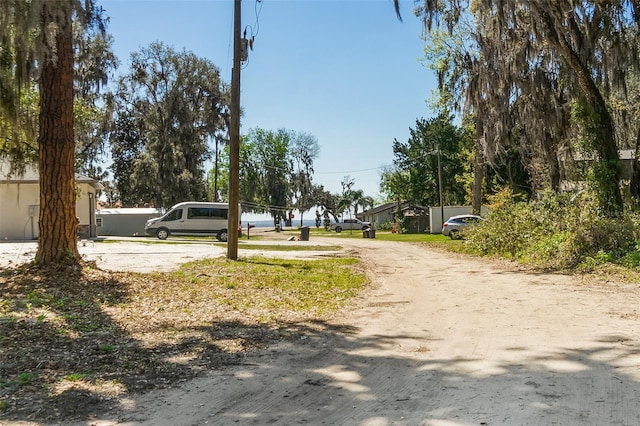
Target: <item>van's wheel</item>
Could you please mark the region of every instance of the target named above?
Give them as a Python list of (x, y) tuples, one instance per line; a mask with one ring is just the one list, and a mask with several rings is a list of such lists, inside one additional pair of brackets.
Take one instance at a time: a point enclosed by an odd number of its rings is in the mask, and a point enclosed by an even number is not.
[(338, 234), (339, 233), (342, 231), (342, 228), (338, 226), (338, 227), (335, 228), (335, 230)]
[(216, 236), (217, 240), (223, 242), (227, 242), (228, 240), (228, 231), (225, 229), (223, 229), (218, 232)]
[(451, 240), (455, 240), (459, 238), (459, 234), (457, 230), (452, 230), (449, 235)]
[(160, 240), (164, 240), (167, 239), (170, 234), (168, 229), (166, 228), (160, 228), (156, 231), (156, 235)]

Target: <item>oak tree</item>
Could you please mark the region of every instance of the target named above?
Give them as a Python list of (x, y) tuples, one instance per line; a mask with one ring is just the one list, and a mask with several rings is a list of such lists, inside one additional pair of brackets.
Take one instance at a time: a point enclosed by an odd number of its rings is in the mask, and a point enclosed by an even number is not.
[(187, 51), (178, 51), (160, 42), (154, 42), (150, 46), (132, 54), (129, 72), (120, 78), (117, 90), (113, 96), (115, 129), (111, 134), (112, 157), (114, 164), (112, 168), (118, 189), (126, 205), (149, 203), (159, 207), (169, 207), (178, 202), (188, 200), (205, 200), (207, 196), (207, 185), (204, 167), (212, 152), (209, 144), (217, 135), (226, 131), (229, 99), (228, 87), (222, 83), (218, 68), (210, 61)]
[(595, 160), (592, 164), (595, 187), (606, 210), (616, 212), (623, 208), (620, 187), (621, 165), (618, 154), (619, 136), (609, 105), (612, 93), (624, 94), (628, 74), (638, 70), (638, 2), (634, 0), (618, 0), (603, 2), (580, 0), (512, 0), (437, 1), (423, 0), (416, 13), (424, 20), (426, 31), (442, 27), (451, 33), (462, 20), (472, 16), (474, 27), (469, 43), (477, 49), (450, 77), (454, 78), (462, 72), (467, 78), (462, 91), (454, 94), (465, 98), (476, 117), (478, 137), (489, 157), (499, 152), (505, 144), (517, 139), (546, 166), (550, 186), (556, 187), (561, 162), (556, 154), (578, 147)]

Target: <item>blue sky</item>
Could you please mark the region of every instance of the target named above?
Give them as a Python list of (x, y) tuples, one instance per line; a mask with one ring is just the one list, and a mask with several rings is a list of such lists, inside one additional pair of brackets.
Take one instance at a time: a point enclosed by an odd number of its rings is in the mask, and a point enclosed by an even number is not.
[[(433, 73), (419, 62), (422, 56), (421, 23), (412, 13), (413, 0), (400, 1), (404, 22), (396, 19), (392, 0), (297, 0), (242, 0), (242, 27), (255, 36), (254, 49), (241, 73), (242, 134), (255, 126), (271, 130), (282, 128), (313, 134), (317, 138), (321, 149), (315, 164), (314, 181), (334, 193), (341, 192), (340, 183), (347, 174), (355, 180), (354, 187), (375, 198), (379, 197), (380, 166), (393, 163), (392, 143), (395, 138), (405, 142), (417, 119), (433, 115), (426, 103), (436, 85)], [(110, 19), (107, 31), (114, 36), (114, 50), (121, 63), (119, 72), (126, 72), (130, 53), (160, 40), (178, 50), (186, 49), (211, 60), (219, 67), (223, 80), (230, 83), (233, 57), (233, 0), (99, 0)]]

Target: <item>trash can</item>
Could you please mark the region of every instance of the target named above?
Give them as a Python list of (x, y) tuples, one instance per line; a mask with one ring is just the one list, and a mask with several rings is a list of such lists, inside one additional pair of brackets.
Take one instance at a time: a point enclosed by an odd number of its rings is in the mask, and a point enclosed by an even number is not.
[(300, 236), (301, 241), (309, 241), (310, 230), (309, 226), (304, 226), (300, 228), (301, 232), (301, 238)]
[(375, 233), (376, 233), (375, 229), (369, 229), (368, 234), (368, 238), (375, 238)]
[(366, 229), (362, 231), (363, 233), (363, 238), (369, 238), (369, 230), (366, 230)]

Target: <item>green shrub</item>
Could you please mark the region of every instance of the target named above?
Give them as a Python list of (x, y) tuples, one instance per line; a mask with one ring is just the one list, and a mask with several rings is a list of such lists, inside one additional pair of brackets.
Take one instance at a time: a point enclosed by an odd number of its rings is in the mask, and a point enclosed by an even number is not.
[(539, 267), (559, 269), (576, 267), (582, 263), (594, 264), (603, 261), (610, 261), (634, 265), (640, 264), (640, 251), (636, 244), (639, 234), (640, 225), (637, 215), (627, 214), (617, 217), (607, 217), (602, 215), (602, 210), (596, 198), (588, 190), (577, 194), (557, 194), (545, 191), (538, 200), (526, 201), (520, 200), (513, 194), (504, 190), (494, 198), (488, 220), (468, 232), (465, 249), (473, 253), (484, 255), (495, 255), (519, 260)]
[(387, 220), (381, 224), (380, 225), (379, 230), (389, 231), (394, 227), (395, 223), (395, 221)]

